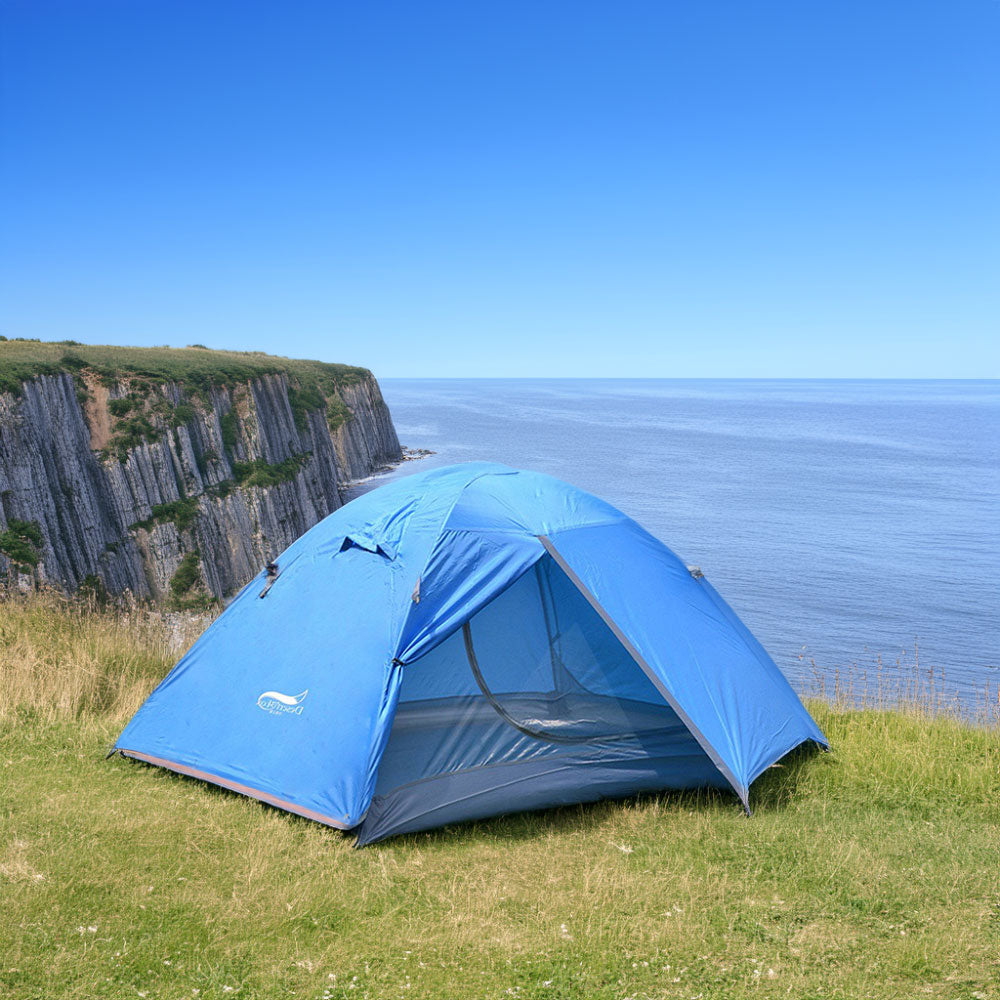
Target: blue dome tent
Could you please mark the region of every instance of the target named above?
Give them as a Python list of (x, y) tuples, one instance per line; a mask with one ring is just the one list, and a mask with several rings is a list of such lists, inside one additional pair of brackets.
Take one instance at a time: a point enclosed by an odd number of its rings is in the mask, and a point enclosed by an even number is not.
[(708, 787), (732, 789), (747, 808), (749, 786), (766, 768), (804, 741), (826, 746), (826, 740), (774, 662), (704, 577), (610, 504), (548, 476), (484, 462), (435, 469), (393, 481), (345, 505), (302, 536), (241, 592), (159, 685), (121, 733), (115, 751), (220, 785), (336, 828), (356, 830), (359, 844), (457, 821), (654, 790)]

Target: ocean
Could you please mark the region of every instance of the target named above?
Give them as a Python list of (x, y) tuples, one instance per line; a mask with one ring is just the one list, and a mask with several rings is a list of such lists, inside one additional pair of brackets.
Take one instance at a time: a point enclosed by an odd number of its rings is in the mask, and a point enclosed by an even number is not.
[(1000, 677), (1000, 381), (642, 380), (380, 380), (381, 385), (403, 444), (437, 453), (401, 466), (392, 477), (455, 461), (490, 460), (549, 473), (603, 497), (639, 522), (688, 563), (700, 567), (801, 691), (848, 678), (873, 690), (881, 658), (883, 679), (918, 678), (968, 708), (996, 699)]

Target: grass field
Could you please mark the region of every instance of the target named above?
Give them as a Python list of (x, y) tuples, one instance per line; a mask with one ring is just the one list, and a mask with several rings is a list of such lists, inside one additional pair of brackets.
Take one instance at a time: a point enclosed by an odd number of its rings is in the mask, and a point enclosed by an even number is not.
[(0, 605), (0, 995), (14, 998), (474, 998), (915, 997), (982, 998), (1000, 996), (1000, 733), (921, 713), (856, 710), (809, 704), (834, 747), (830, 754), (802, 753), (773, 769), (752, 788), (754, 816), (747, 820), (733, 799), (718, 795), (673, 794), (504, 818), (391, 840), (358, 852), (346, 836), (233, 794), (120, 758), (102, 759), (126, 719), (173, 660), (162, 620), (148, 614), (84, 611), (41, 599)]

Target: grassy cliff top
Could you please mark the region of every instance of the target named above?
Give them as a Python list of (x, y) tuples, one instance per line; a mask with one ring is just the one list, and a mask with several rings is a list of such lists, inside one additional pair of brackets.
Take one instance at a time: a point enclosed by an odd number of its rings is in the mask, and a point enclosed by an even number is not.
[(299, 386), (329, 394), (339, 387), (359, 382), (371, 375), (367, 369), (340, 364), (286, 358), (263, 353), (214, 350), (195, 345), (184, 348), (86, 345), (71, 341), (45, 342), (34, 340), (0, 340), (0, 391), (19, 393), (23, 382), (39, 375), (91, 371), (103, 379), (140, 378), (152, 383), (176, 382), (192, 388), (206, 389), (216, 386), (231, 386), (263, 375), (284, 373)]

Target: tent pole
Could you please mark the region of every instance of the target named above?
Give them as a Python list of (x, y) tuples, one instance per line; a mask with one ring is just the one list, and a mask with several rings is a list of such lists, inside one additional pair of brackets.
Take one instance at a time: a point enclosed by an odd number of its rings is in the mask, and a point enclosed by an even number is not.
[(697, 727), (664, 683), (621, 629), (558, 551), (552, 541), (546, 535), (537, 535), (538, 540), (573, 584), (587, 600), (646, 675), (660, 694), (691, 733), (712, 762), (732, 787), (749, 816), (748, 790), (737, 778), (705, 736)]

